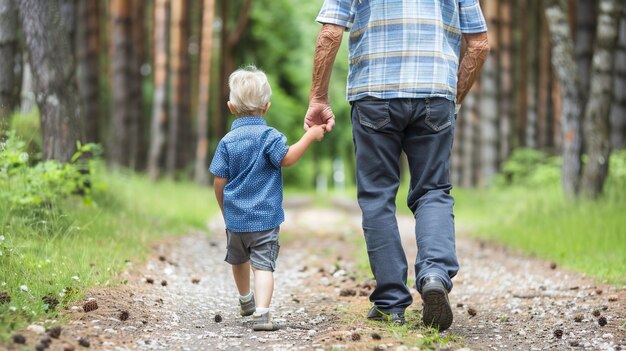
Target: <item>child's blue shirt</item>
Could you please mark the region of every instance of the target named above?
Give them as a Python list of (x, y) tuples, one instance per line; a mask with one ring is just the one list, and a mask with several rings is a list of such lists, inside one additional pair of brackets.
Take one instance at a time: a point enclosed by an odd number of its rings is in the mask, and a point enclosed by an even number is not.
[(233, 123), (230, 130), (219, 143), (209, 170), (213, 175), (229, 179), (224, 190), (224, 215), (227, 229), (234, 232), (252, 232), (268, 230), (279, 226), (284, 220), (284, 213), (282, 208), (283, 192), (282, 181), (281, 162), (288, 150), (287, 140), (285, 136), (274, 128), (267, 126), (265, 120), (258, 116), (237, 118)]

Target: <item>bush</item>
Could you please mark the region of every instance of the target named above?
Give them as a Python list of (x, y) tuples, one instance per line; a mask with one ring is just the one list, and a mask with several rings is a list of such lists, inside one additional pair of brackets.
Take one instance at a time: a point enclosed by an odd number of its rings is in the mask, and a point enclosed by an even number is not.
[(503, 164), (501, 172), (498, 177), (497, 184), (501, 186), (530, 186), (534, 187), (541, 186), (548, 186), (558, 184), (560, 180), (560, 159), (557, 157), (551, 157), (540, 151), (533, 149), (527, 149), (523, 148), (514, 150), (510, 158)]
[(95, 161), (101, 153), (100, 147), (95, 144), (78, 145), (77, 150), (70, 163), (65, 164), (52, 160), (41, 162), (34, 161), (27, 151), (28, 145), (11, 130), (0, 138), (0, 199), (3, 204), (7, 204), (11, 210), (18, 210), (47, 207), (60, 200), (73, 195), (80, 195), (86, 204), (92, 203), (92, 175), (95, 170)]

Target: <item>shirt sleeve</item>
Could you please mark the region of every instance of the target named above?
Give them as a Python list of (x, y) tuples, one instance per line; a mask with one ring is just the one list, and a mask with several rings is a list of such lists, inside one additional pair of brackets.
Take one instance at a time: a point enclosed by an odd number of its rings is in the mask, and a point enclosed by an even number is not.
[(460, 24), (461, 32), (470, 34), (475, 33), (482, 33), (487, 31), (487, 27), (485, 19), (481, 10), (480, 5), (478, 0), (459, 0), (459, 10)]
[(281, 168), (281, 163), (289, 148), (287, 144), (287, 138), (281, 133), (276, 130), (272, 130), (267, 138), (266, 143), (265, 153), (268, 158), (273, 165), (278, 168)]
[(220, 141), (210, 166), (209, 171), (216, 176), (224, 178), (228, 178), (229, 174), (228, 153), (224, 142)]
[(352, 26), (354, 17), (354, 13), (352, 9), (352, 0), (325, 0), (323, 5), (316, 19), (316, 21), (322, 24), (332, 24), (342, 26), (349, 30)]

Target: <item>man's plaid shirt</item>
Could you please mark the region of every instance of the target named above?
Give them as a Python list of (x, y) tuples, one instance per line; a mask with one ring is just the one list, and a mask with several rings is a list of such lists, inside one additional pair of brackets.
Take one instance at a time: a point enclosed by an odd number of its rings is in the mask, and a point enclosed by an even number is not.
[(322, 8), (316, 20), (321, 23), (336, 24), (350, 30), (349, 41), (349, 61), (350, 65), (346, 98), (350, 101), (358, 100), (368, 96), (382, 99), (442, 97), (455, 101), (456, 95), (457, 77), (462, 33), (477, 33), (486, 32), (487, 28), (478, 0), (325, 0)]

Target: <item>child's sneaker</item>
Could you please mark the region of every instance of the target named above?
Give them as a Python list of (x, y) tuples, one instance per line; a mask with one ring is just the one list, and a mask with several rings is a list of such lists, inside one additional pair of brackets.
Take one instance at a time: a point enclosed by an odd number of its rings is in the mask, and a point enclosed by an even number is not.
[(252, 327), (254, 331), (271, 331), (275, 330), (271, 318), (270, 312), (266, 312), (264, 313), (254, 313), (253, 316), (253, 322), (254, 320), (253, 327)]
[(253, 314), (255, 312), (256, 308), (254, 296), (253, 292), (252, 295), (250, 299), (248, 300), (242, 301), (241, 299), (239, 300), (240, 306), (240, 312), (241, 316), (249, 316)]

